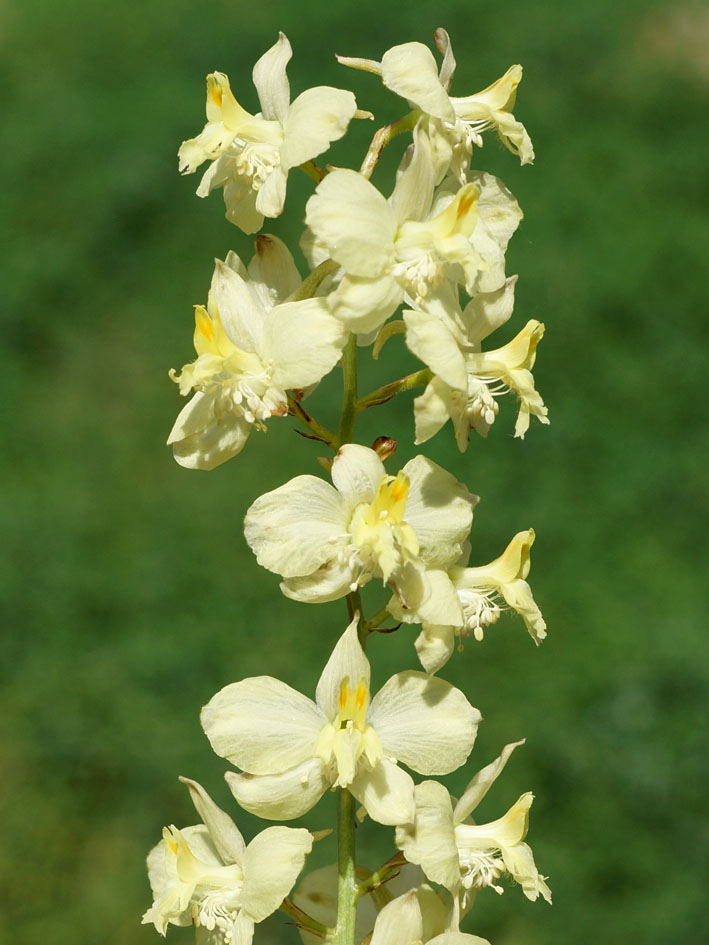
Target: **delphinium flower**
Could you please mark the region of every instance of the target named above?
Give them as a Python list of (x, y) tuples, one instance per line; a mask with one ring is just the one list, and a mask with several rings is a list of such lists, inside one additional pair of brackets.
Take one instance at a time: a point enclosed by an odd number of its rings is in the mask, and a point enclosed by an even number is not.
[[(526, 580), (530, 569), (530, 550), (535, 538), (534, 529), (529, 529), (516, 534), (500, 557), (483, 566), (467, 567), (457, 564), (445, 571), (429, 572), (428, 577), (432, 587), (431, 606), (425, 604), (418, 610), (422, 630), (416, 641), (416, 649), (422, 664), (427, 672), (437, 672), (452, 655), (456, 642), (471, 637), (482, 641), (486, 629), (497, 621), (504, 609), (512, 609), (521, 616), (530, 635), (537, 645), (546, 638), (546, 625)], [(445, 625), (441, 621), (441, 609), (436, 607), (436, 601), (450, 599), (451, 585), (458, 599), (459, 607), (454, 621)], [(388, 609), (395, 619), (405, 622), (415, 622), (394, 596), (388, 604)], [(449, 606), (448, 613), (454, 612), (454, 607)]]
[(240, 768), (243, 773), (227, 772), (226, 779), (240, 806), (265, 819), (291, 819), (309, 811), (333, 784), (346, 789), (360, 802), (374, 821), (392, 825), (410, 822), (414, 815), (414, 783), (410, 775), (398, 767), (401, 762), (420, 774), (448, 774), (465, 762), (474, 742), (480, 715), (460, 691), (445, 681), (413, 670), (396, 673), (370, 701), (370, 665), (358, 640), (356, 617), (337, 643), (317, 685), (315, 703), (280, 680), (264, 675), (228, 685), (214, 696), (202, 711), (202, 725), (215, 752)]
[(281, 588), (286, 597), (316, 603), (339, 599), (376, 577), (389, 586), (412, 614), (431, 595), (426, 571), (448, 567), (458, 559), (471, 525), (476, 498), (447, 471), (423, 456), (414, 457), (395, 477), (388, 474), (375, 450), (349, 443), (340, 449), (332, 464), (333, 486), (314, 476), (302, 475), (256, 500), (245, 515), (245, 535), (260, 564), (284, 577)]
[(408, 860), (421, 866), (428, 879), (449, 889), (458, 899), (464, 912), (477, 890), (489, 886), (499, 893), (504, 890), (496, 883), (502, 874), (507, 874), (519, 884), (528, 900), (536, 900), (539, 895), (551, 903), (551, 893), (543, 877), (538, 873), (530, 847), (524, 841), (528, 828), (528, 817), (533, 798), (532, 793), (525, 793), (500, 819), (484, 824), (471, 823), (469, 818), (505, 766), (513, 750), (524, 742), (508, 744), (499, 757), (474, 777), (456, 803), (445, 787), (436, 781), (424, 781), (415, 788), (416, 815), (413, 823), (396, 828), (396, 842)]
[(424, 133), (416, 133), (411, 158), (404, 163), (389, 201), (362, 174), (342, 168), (327, 175), (306, 205), (306, 222), (316, 240), (342, 268), (344, 274), (330, 301), (333, 312), (352, 331), (366, 334), (380, 327), (406, 297), (414, 301), (431, 300), (448, 278), (463, 285), (470, 294), (477, 288), (496, 288), (505, 281), (503, 269), (495, 285), (490, 285), (488, 269), (497, 275), (506, 243), (522, 216), (518, 206), (504, 186), (491, 175), (473, 174), (463, 185), (446, 182), (436, 189), (429, 140)]
[(187, 785), (196, 808), (205, 823), (180, 830), (173, 826), (164, 828), (163, 838), (148, 856), (148, 870), (155, 901), (142, 918), (144, 923), (152, 923), (161, 934), (165, 935), (168, 924), (196, 926), (198, 945), (249, 945), (253, 936), (254, 927), (277, 909), (291, 889), (312, 846), (313, 838), (309, 830), (279, 826), (270, 827), (259, 833), (247, 846), (232, 819), (215, 804), (201, 785), (188, 779), (182, 779)]
[(382, 908), (377, 918), (369, 945), (489, 945), (488, 941), (477, 936), (463, 933), (455, 929), (450, 929), (450, 909), (445, 906), (440, 896), (427, 883), (394, 899)]
[(203, 197), (219, 187), (223, 188), (228, 219), (248, 234), (257, 232), (263, 224), (264, 217), (278, 217), (283, 209), (289, 170), (312, 159), (327, 149), (330, 143), (342, 137), (356, 110), (355, 96), (349, 91), (323, 86), (307, 89), (291, 103), (286, 66), (292, 55), (290, 43), (282, 32), (277, 43), (258, 60), (253, 71), (253, 80), (262, 110), (253, 116), (241, 106), (233, 95), (227, 76), (219, 71), (207, 75), (206, 125), (199, 135), (182, 143), (178, 154), (181, 173), (193, 173), (206, 159), (212, 162), (202, 178), (196, 194)]
[(482, 91), (463, 97), (451, 97), (448, 93), (454, 74), (456, 65), (449, 36), (444, 29), (439, 28), (435, 35), (436, 43), (443, 56), (440, 73), (430, 49), (417, 41), (391, 47), (383, 56), (381, 61), (338, 56), (338, 60), (345, 65), (380, 75), (385, 86), (408, 101), (422, 113), (421, 120), (434, 143), (434, 151), (441, 178), (448, 168), (462, 178), (469, 165), (473, 145), (482, 147), (482, 132), (493, 127), (503, 144), (520, 158), (521, 165), (534, 161), (533, 147), (525, 128), (512, 114), (518, 86), (522, 78), (522, 66), (512, 65), (504, 75)]
[(207, 306), (196, 306), (194, 343), (198, 358), (183, 368), (181, 374), (170, 373), (184, 396), (194, 390), (194, 395), (180, 413), (168, 439), (178, 463), (189, 468), (212, 469), (242, 450), (253, 428), (264, 430), (267, 419), (287, 414), (287, 390), (313, 385), (332, 369), (339, 358), (347, 336), (341, 324), (331, 316), (326, 300), (317, 297), (294, 301), (287, 300), (302, 284), (289, 251), (277, 237), (263, 235), (256, 239), (256, 252), (247, 269), (236, 254), (230, 253), (225, 262), (217, 260)]

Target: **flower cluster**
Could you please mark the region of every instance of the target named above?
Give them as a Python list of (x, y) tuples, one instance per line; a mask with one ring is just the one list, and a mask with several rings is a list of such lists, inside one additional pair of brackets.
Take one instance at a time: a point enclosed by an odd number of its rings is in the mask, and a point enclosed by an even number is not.
[[(293, 53), (283, 33), (252, 70), (261, 111), (251, 115), (235, 98), (225, 73), (207, 76), (207, 125), (179, 149), (179, 170), (188, 174), (209, 160), (197, 194), (223, 189), (228, 219), (248, 235), (284, 210), (288, 172), (300, 166), (315, 183), (300, 244), (311, 270), (303, 279), (287, 246), (275, 236), (260, 234), (248, 265), (234, 251), (217, 261), (205, 304), (195, 306), (194, 361), (169, 374), (187, 401), (168, 436), (179, 465), (209, 471), (243, 451), (252, 430), (265, 431), (272, 417), (288, 418), (333, 455), (318, 460), (330, 476), (302, 474), (253, 500), (245, 515), (244, 535), (260, 566), (280, 576), (284, 596), (307, 604), (346, 599), (349, 625), (330, 649), (312, 700), (270, 674), (227, 683), (202, 709), (201, 724), (214, 752), (234, 765), (225, 778), (239, 807), (270, 822), (307, 816), (329, 789), (339, 796), (338, 864), (310, 873), (293, 889), (314, 841), (324, 836), (301, 827), (269, 826), (246, 844), (234, 822), (196, 781), (183, 778), (202, 823), (180, 829), (170, 825), (147, 859), (154, 901), (143, 918), (164, 935), (169, 925), (195, 925), (198, 945), (250, 945), (255, 925), (280, 908), (296, 921), (305, 944), (361, 945), (486, 945), (483, 939), (460, 931), (460, 922), (486, 886), (502, 893), (506, 876), (531, 900), (552, 897), (525, 839), (533, 796), (529, 791), (495, 821), (476, 823), (471, 816), (521, 742), (512, 743), (472, 778), (459, 800), (438, 779), (467, 764), (482, 716), (462, 691), (436, 675), (466, 638), (480, 642), (506, 609), (517, 613), (536, 645), (546, 638), (546, 625), (527, 582), (534, 530), (520, 530), (496, 559), (481, 565), (469, 538), (478, 497), (450, 472), (419, 454), (396, 471), (386, 468), (397, 442), (382, 436), (369, 446), (353, 440), (357, 415), (417, 387), (424, 388), (413, 401), (414, 443), (423, 445), (451, 419), (457, 447), (465, 452), (472, 429), (484, 437), (498, 417), (500, 396), (511, 391), (518, 402), (513, 435), (524, 438), (533, 416), (548, 424), (547, 410), (531, 375), (544, 325), (532, 318), (511, 338), (491, 347), (486, 340), (512, 317), (517, 276), (506, 273), (505, 252), (523, 217), (515, 198), (498, 178), (470, 166), (489, 129), (526, 165), (535, 157), (529, 135), (512, 111), (523, 70), (516, 64), (483, 91), (459, 98), (449, 94), (456, 64), (447, 32), (435, 31), (441, 66), (427, 47), (415, 41), (391, 48), (378, 60), (338, 57), (343, 65), (372, 73), (409, 104), (406, 115), (376, 133), (360, 169), (320, 168), (313, 161), (345, 133), (350, 119), (366, 117), (349, 91), (325, 87), (307, 89), (292, 101), (285, 68)], [(376, 359), (389, 339), (398, 334), (423, 367), (360, 397), (356, 392), (357, 351), (369, 347)], [(398, 671), (372, 696), (367, 639), (419, 624), (414, 650), (423, 669)], [(393, 828), (393, 857), (375, 871), (355, 862), (355, 815)], [(339, 363), (345, 387), (339, 428), (332, 432), (303, 402)], [(392, 189), (382, 193), (369, 179), (383, 147), (410, 131)], [(367, 618), (362, 596), (370, 582), (385, 588), (383, 608)]]

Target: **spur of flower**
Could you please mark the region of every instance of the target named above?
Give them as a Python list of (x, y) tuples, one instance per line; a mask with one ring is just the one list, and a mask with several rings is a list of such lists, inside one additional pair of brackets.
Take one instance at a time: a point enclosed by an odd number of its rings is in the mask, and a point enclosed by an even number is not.
[(253, 116), (238, 103), (231, 90), (227, 76), (219, 71), (207, 75), (206, 124), (199, 136), (183, 142), (178, 154), (180, 171), (184, 174), (191, 173), (207, 159), (212, 162), (201, 180), (197, 193), (202, 198), (218, 187), (223, 187), (228, 219), (248, 234), (261, 229), (264, 217), (278, 217), (284, 208), (288, 170), (312, 159), (326, 150), (330, 143), (342, 137), (356, 110), (355, 96), (349, 91), (322, 86), (306, 90), (291, 103), (286, 66), (292, 55), (290, 43), (282, 32), (277, 43), (258, 60), (252, 72), (261, 110)]
[(448, 567), (458, 560), (472, 522), (473, 509), (478, 499), (449, 473), (422, 455), (410, 460), (396, 476), (388, 475), (376, 451), (354, 443), (342, 446), (332, 463), (333, 486), (314, 476), (302, 475), (255, 500), (245, 517), (245, 536), (260, 565), (283, 576), (281, 589), (286, 596), (300, 601), (318, 603), (342, 598), (375, 577), (390, 586), (401, 603), (414, 615), (431, 593), (426, 571)]
[(421, 774), (447, 774), (464, 764), (474, 742), (480, 715), (459, 690), (436, 677), (413, 671), (395, 673), (370, 701), (370, 666), (358, 639), (356, 617), (337, 643), (317, 685), (315, 703), (280, 680), (267, 676), (251, 678), (229, 685), (216, 694), (202, 710), (202, 725), (215, 752), (240, 768), (243, 773), (228, 772), (225, 777), (238, 803), (246, 810), (266, 819), (291, 819), (309, 811), (331, 785), (348, 789), (376, 822), (393, 825), (409, 822), (414, 817), (414, 784), (411, 776), (399, 767), (400, 762)]
[(442, 784), (434, 781), (425, 781), (415, 787), (416, 816), (413, 823), (397, 827), (395, 835), (397, 844), (409, 862), (420, 865), (428, 879), (449, 889), (459, 900), (464, 912), (477, 890), (489, 886), (499, 893), (504, 891), (496, 882), (502, 874), (507, 874), (519, 884), (528, 900), (536, 900), (539, 895), (551, 903), (551, 893), (543, 877), (538, 873), (530, 847), (524, 842), (528, 829), (529, 810), (534, 796), (526, 792), (500, 819), (484, 824), (470, 822), (470, 816), (503, 769), (514, 749), (524, 743), (520, 741), (506, 746), (498, 758), (479, 772), (468, 785), (457, 803)]
[(184, 396), (194, 391), (193, 397), (181, 411), (168, 438), (178, 464), (191, 468), (211, 469), (240, 452), (253, 428), (264, 430), (268, 418), (287, 414), (287, 389), (306, 387), (319, 381), (338, 361), (347, 335), (342, 325), (331, 316), (326, 301), (320, 297), (288, 302), (288, 298), (302, 284), (289, 251), (277, 237), (262, 235), (256, 239), (256, 253), (247, 269), (236, 254), (230, 253), (225, 262), (217, 260), (207, 306), (196, 306), (194, 341), (197, 360), (170, 374)]
[(168, 924), (180, 926), (195, 925), (197, 945), (249, 945), (253, 939), (254, 926), (276, 911), (293, 886), (312, 847), (313, 838), (308, 830), (276, 826), (267, 828), (246, 845), (233, 820), (220, 809), (197, 782), (182, 778), (202, 819), (202, 824), (181, 829), (171, 826), (163, 829), (163, 838), (148, 855), (147, 865), (154, 901), (143, 917), (143, 923), (151, 923), (165, 936)]
[[(405, 161), (388, 201), (363, 175), (348, 169), (337, 169), (326, 176), (306, 205), (306, 222), (315, 240), (342, 268), (344, 274), (330, 301), (334, 314), (356, 333), (368, 333), (378, 328), (406, 297), (416, 301), (434, 298), (438, 289), (450, 278), (471, 292), (496, 288), (504, 282), (504, 271), (499, 265), (509, 238), (522, 216), (516, 201), (496, 177), (474, 173), (461, 185), (446, 180), (437, 190), (429, 140), (426, 135), (415, 130), (413, 152)], [(485, 275), (492, 268), (493, 285)]]
[(440, 27), (435, 34), (436, 45), (443, 56), (440, 72), (429, 48), (421, 43), (413, 42), (397, 45), (384, 53), (381, 61), (337, 56), (342, 64), (378, 74), (387, 88), (404, 98), (421, 111), (443, 174), (448, 167), (462, 177), (469, 163), (473, 145), (482, 146), (482, 131), (494, 128), (502, 144), (519, 157), (521, 164), (531, 163), (534, 159), (533, 147), (526, 129), (512, 114), (518, 86), (522, 78), (522, 66), (512, 65), (504, 75), (482, 91), (463, 97), (451, 97), (448, 93), (455, 72), (456, 64), (449, 35)]
[[(534, 529), (529, 529), (516, 534), (502, 554), (487, 565), (476, 567), (465, 567), (457, 563), (446, 571), (429, 572), (429, 579), (432, 589), (430, 600), (434, 606), (424, 604), (417, 615), (423, 627), (415, 645), (419, 658), (427, 672), (435, 673), (449, 660), (457, 641), (473, 636), (478, 641), (483, 639), (485, 629), (497, 621), (505, 608), (515, 611), (521, 616), (532, 639), (538, 646), (546, 637), (546, 625), (526, 580), (530, 569), (530, 550), (535, 538)], [(395, 619), (404, 622), (413, 622), (411, 616), (393, 597), (387, 608)], [(444, 609), (440, 603), (445, 600), (447, 605)]]

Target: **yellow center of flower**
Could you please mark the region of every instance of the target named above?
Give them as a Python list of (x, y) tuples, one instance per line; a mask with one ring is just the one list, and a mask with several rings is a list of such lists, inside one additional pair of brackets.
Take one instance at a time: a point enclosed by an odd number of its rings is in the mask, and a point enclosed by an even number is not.
[(371, 503), (363, 503), (355, 509), (350, 529), (354, 543), (358, 550), (363, 564), (370, 573), (380, 573), (384, 582), (388, 582), (393, 572), (418, 556), (419, 544), (415, 532), (404, 520), (409, 488), (409, 478), (401, 470), (396, 477), (386, 476), (381, 480), (374, 499)]
[(367, 723), (367, 713), (370, 701), (368, 681), (362, 676), (353, 686), (348, 676), (344, 676), (340, 683), (337, 706), (337, 715), (323, 729), (318, 739), (314, 753), (327, 765), (332, 766), (335, 771), (334, 780), (340, 787), (347, 787), (354, 779), (361, 760), (366, 765), (373, 766), (383, 755), (380, 741), (372, 726)]

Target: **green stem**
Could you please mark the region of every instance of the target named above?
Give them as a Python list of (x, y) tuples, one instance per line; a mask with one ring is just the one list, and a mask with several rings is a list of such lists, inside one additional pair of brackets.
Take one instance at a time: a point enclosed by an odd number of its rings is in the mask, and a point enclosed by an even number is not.
[(292, 395), (288, 395), (288, 399), (289, 411), (302, 423), (312, 431), (312, 437), (321, 441), (333, 449), (337, 448), (335, 445), (336, 435), (313, 418)]
[(352, 333), (343, 351), (341, 362), (343, 373), (343, 381), (344, 385), (343, 400), (337, 444), (337, 448), (352, 441), (353, 430), (357, 412), (357, 390), (356, 335)]
[(327, 176), (326, 172), (311, 160), (298, 166), (315, 182), (316, 186)]
[(367, 178), (371, 177), (373, 171), (385, 146), (400, 133), (413, 129), (421, 114), (420, 110), (414, 110), (396, 121), (379, 129), (374, 135), (367, 153), (361, 166), (360, 173)]
[(314, 297), (315, 293), (325, 278), (338, 268), (338, 264), (331, 259), (327, 259), (321, 263), (305, 278), (301, 284), (286, 300), (286, 302), (293, 302), (300, 301)]
[(355, 919), (358, 890), (355, 863), (355, 799), (347, 789), (341, 788), (339, 793), (338, 816), (338, 893), (337, 922), (333, 945), (355, 945)]
[(398, 852), (385, 864), (358, 885), (358, 897), (366, 895), (379, 887), (401, 869), (407, 862), (403, 853)]
[(290, 899), (286, 898), (279, 908), (293, 919), (298, 927), (311, 931), (319, 937), (324, 938), (331, 931), (297, 906)]
[(433, 375), (429, 368), (424, 368), (405, 377), (377, 389), (357, 400), (355, 406), (357, 413), (374, 406), (387, 402), (399, 393), (428, 384)]

